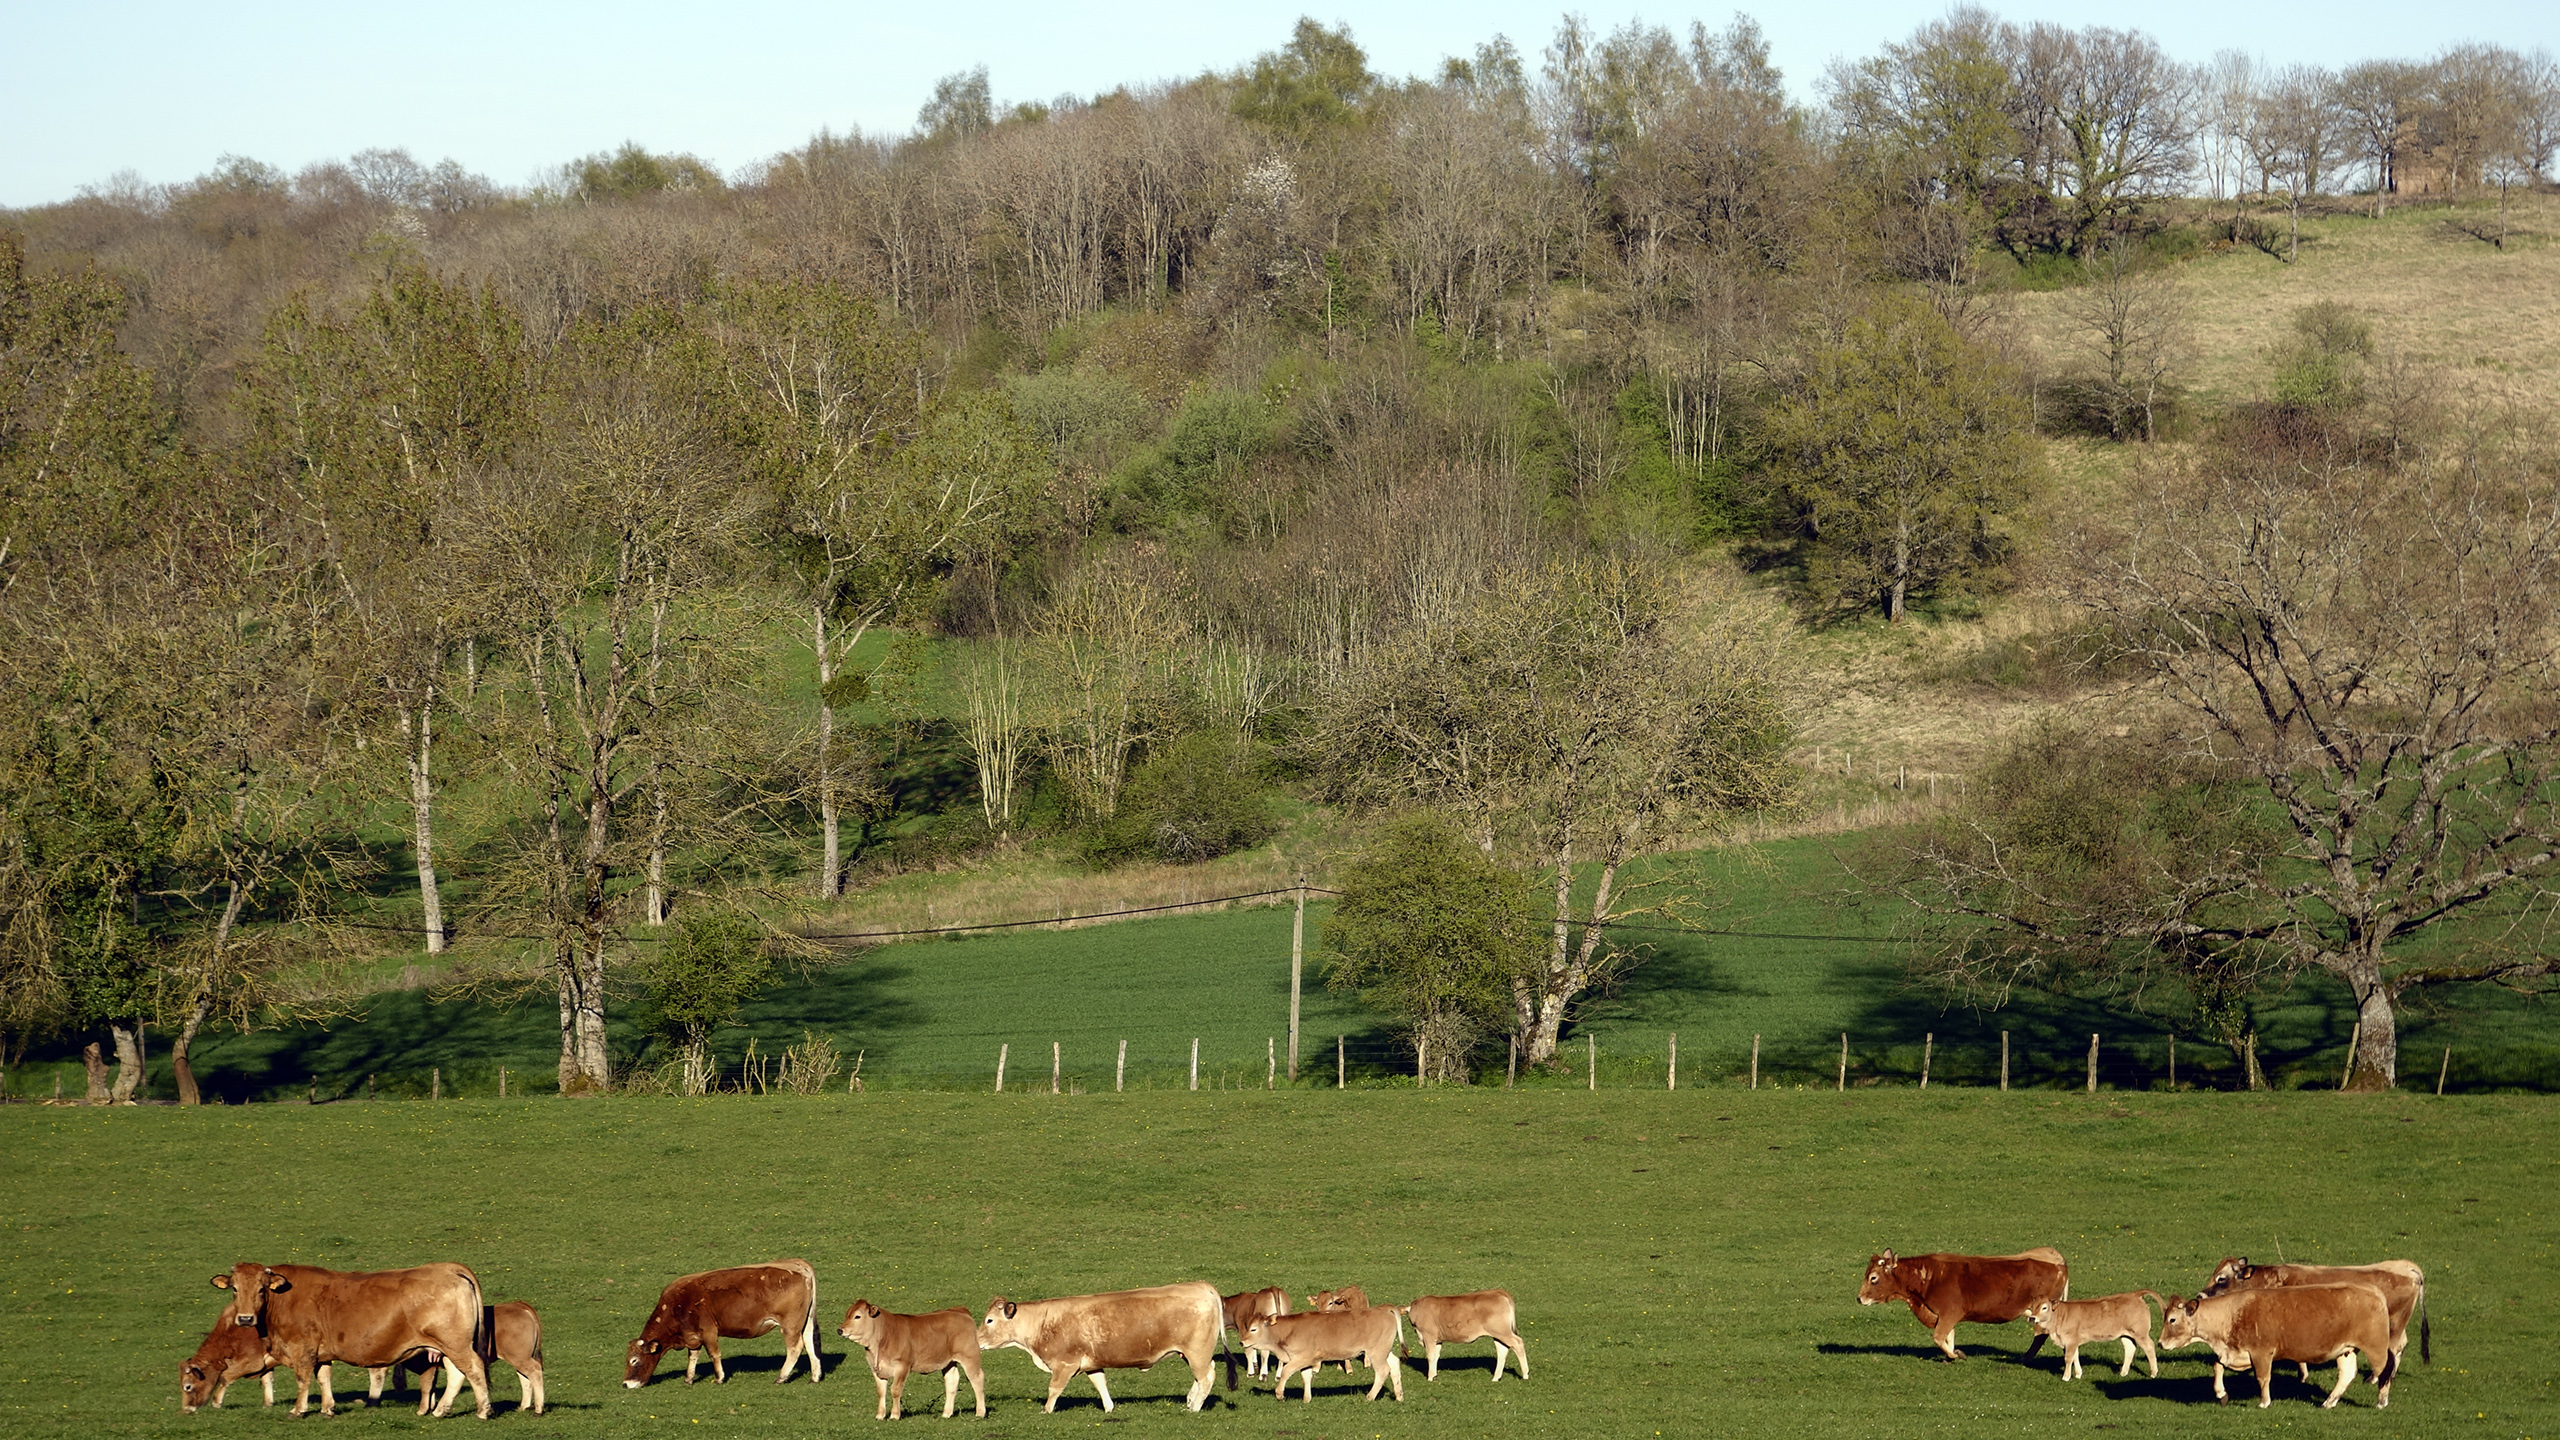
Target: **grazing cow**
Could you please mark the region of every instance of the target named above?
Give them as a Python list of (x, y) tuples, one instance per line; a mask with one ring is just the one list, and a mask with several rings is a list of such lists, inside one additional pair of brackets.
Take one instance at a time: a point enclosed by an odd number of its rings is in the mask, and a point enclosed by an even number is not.
[(1492, 1290), (1453, 1296), (1424, 1296), (1402, 1307), (1426, 1353), (1426, 1380), (1436, 1380), (1437, 1366), (1443, 1344), (1467, 1343), (1487, 1337), (1495, 1341), (1496, 1367), (1492, 1379), (1498, 1383), (1510, 1351), (1516, 1351), (1521, 1376), (1525, 1381), (1529, 1372), (1525, 1345), (1518, 1333), (1514, 1300), (1508, 1291)]
[[(233, 1325), (261, 1332), (275, 1364), (293, 1371), (298, 1379), (294, 1416), (307, 1413), (310, 1387), (316, 1371), (324, 1416), (335, 1415), (331, 1363), (385, 1368), (423, 1350), (441, 1350), (472, 1388), (478, 1418), (490, 1417), (482, 1295), (475, 1274), (459, 1264), (437, 1264), (384, 1272), (340, 1272), (305, 1266), (243, 1263), (212, 1281), (234, 1295), (226, 1311)], [(449, 1415), (458, 1384), (433, 1413)]]
[[(1988, 1257), (1936, 1253), (1901, 1257), (1889, 1250), (1870, 1258), (1858, 1297), (1862, 1306), (1906, 1300), (1915, 1318), (1928, 1327), (1947, 1361), (1964, 1358), (1952, 1339), (1958, 1323), (2004, 1324), (2029, 1314), (2040, 1300), (2068, 1298), (2067, 1264), (2058, 1250), (2039, 1247), (2010, 1256)], [(2040, 1332), (2031, 1341), (2024, 1355), (2033, 1357), (2045, 1341)]]
[(1322, 1290), (1307, 1297), (1308, 1309), (1319, 1312), (1367, 1310), (1371, 1304), (1364, 1290), (1355, 1284), (1334, 1289)]
[(2392, 1349), (2395, 1356), (2405, 1351), (2408, 1343), (2408, 1326), (2413, 1310), (2419, 1318), (2422, 1361), (2431, 1363), (2431, 1326), (2426, 1316), (2424, 1272), (2408, 1260), (2389, 1260), (2361, 1266), (2253, 1265), (2244, 1257), (2225, 1257), (2202, 1293), (2211, 1296), (2244, 1289), (2326, 1284), (2366, 1284), (2382, 1292), (2392, 1323)]
[(803, 1259), (787, 1259), (768, 1263), (685, 1275), (667, 1284), (640, 1337), (627, 1348), (624, 1385), (633, 1390), (646, 1384), (669, 1348), (687, 1352), (686, 1384), (695, 1383), (700, 1352), (707, 1349), (713, 1359), (716, 1383), (725, 1383), (725, 1368), (718, 1344), (722, 1338), (752, 1338), (780, 1328), (786, 1336), (785, 1361), (776, 1383), (785, 1383), (805, 1352), (812, 1384), (822, 1380), (822, 1367), (814, 1330), (815, 1284), (813, 1267)]
[(1059, 1398), (1075, 1374), (1088, 1375), (1106, 1412), (1115, 1407), (1102, 1373), (1109, 1368), (1147, 1368), (1168, 1354), (1181, 1353), (1195, 1377), (1185, 1402), (1190, 1411), (1202, 1410), (1212, 1389), (1214, 1364), (1221, 1345), (1223, 1312), (1218, 1291), (1206, 1283), (1192, 1282), (1144, 1289), (1017, 1302), (994, 1296), (980, 1328), (977, 1343), (983, 1352), (1009, 1347), (1023, 1349), (1050, 1378), (1045, 1410), (1053, 1413)]
[(2160, 1345), (2164, 1350), (2202, 1341), (2215, 1352), (2214, 1386), (2217, 1403), (2227, 1403), (2223, 1369), (2250, 1368), (2261, 1390), (2261, 1409), (2271, 1404), (2272, 1373), (2277, 1361), (2292, 1360), (2308, 1364), (2338, 1361), (2340, 1377), (2321, 1405), (2333, 1409), (2354, 1379), (2359, 1352), (2376, 1373), (2377, 1408), (2386, 1408), (2399, 1357), (2390, 1344), (2391, 1329), (2387, 1305), (2379, 1292), (2367, 1285), (2315, 1285), (2242, 1290), (2222, 1295), (2170, 1299), (2164, 1308)]
[[(1263, 1363), (1267, 1352), (1244, 1338), (1248, 1322), (1257, 1317), (1287, 1315), (1291, 1313), (1291, 1301), (1286, 1291), (1275, 1286), (1222, 1297), (1221, 1303), (1225, 1326), (1235, 1332), (1245, 1355), (1247, 1376), (1260, 1376), (1263, 1372)], [(1229, 1366), (1229, 1390), (1236, 1388), (1232, 1362)]]
[(1347, 1372), (1355, 1359), (1373, 1370), (1374, 1378), (1366, 1398), (1373, 1402), (1391, 1382), (1396, 1400), (1404, 1400), (1396, 1347), (1402, 1340), (1401, 1311), (1396, 1307), (1379, 1307), (1357, 1310), (1317, 1311), (1303, 1314), (1255, 1316), (1246, 1323), (1246, 1344), (1266, 1350), (1274, 1356), (1275, 1397), (1283, 1400), (1292, 1374), (1300, 1378), (1304, 1399), (1311, 1404), (1314, 1375), (1326, 1360), (1340, 1361)]
[(2150, 1378), (2158, 1378), (2157, 1352), (2152, 1339), (2151, 1312), (2146, 1300), (2167, 1304), (2155, 1291), (2144, 1290), (2079, 1301), (2040, 1300), (2028, 1317), (2033, 1329), (2054, 1341), (2064, 1354), (2063, 1379), (2067, 1382), (2084, 1373), (2079, 1353), (2083, 1345), (2121, 1339), (2124, 1346), (2119, 1378), (2129, 1375), (2137, 1341), (2148, 1361)]
[(976, 1319), (962, 1306), (919, 1315), (887, 1313), (867, 1300), (857, 1300), (849, 1309), (838, 1334), (864, 1348), (880, 1397), (875, 1419), (901, 1419), (904, 1384), (912, 1373), (940, 1371), (945, 1387), (943, 1418), (954, 1416), (959, 1376), (966, 1373), (976, 1400), (976, 1416), (986, 1416), (981, 1353), (975, 1337)]
[[(519, 1412), (544, 1414), (548, 1404), (544, 1386), (542, 1330), (538, 1314), (528, 1302), (510, 1301), (488, 1308), (483, 1324), (494, 1338), (495, 1357), (515, 1369), (519, 1383)], [(369, 1399), (379, 1399), (385, 1379), (401, 1371), (423, 1375), (418, 1413), (426, 1414), (435, 1391), (437, 1370), (441, 1369), (448, 1393), (459, 1384), (458, 1371), (439, 1352), (427, 1351), (387, 1370), (372, 1371)]]
[(181, 1408), (183, 1414), (193, 1414), (202, 1406), (220, 1407), (231, 1383), (254, 1375), (261, 1379), (266, 1403), (272, 1406), (275, 1359), (270, 1355), (265, 1337), (254, 1328), (234, 1325), (226, 1308), (225, 1314), (194, 1355), (181, 1365)]

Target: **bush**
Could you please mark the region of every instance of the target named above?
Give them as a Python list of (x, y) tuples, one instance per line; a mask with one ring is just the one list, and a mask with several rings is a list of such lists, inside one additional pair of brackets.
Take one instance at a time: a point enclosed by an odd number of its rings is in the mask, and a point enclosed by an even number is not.
[(1366, 1004), (1396, 1016), (1426, 1050), (1427, 1069), (1436, 1078), (1464, 1082), (1477, 1041), (1502, 1029), (1508, 1021), (1514, 981), (1537, 964), (1543, 947), (1536, 881), (1489, 858), (1444, 816), (1420, 813), (1394, 822), (1343, 870), (1341, 901), (1323, 929), (1330, 989), (1358, 993)]
[(1150, 754), (1131, 773), (1113, 817), (1094, 828), (1084, 845), (1088, 858), (1103, 865), (1149, 858), (1174, 863), (1196, 863), (1261, 843), (1278, 829), (1259, 781), (1259, 747), (1224, 734), (1199, 731)]

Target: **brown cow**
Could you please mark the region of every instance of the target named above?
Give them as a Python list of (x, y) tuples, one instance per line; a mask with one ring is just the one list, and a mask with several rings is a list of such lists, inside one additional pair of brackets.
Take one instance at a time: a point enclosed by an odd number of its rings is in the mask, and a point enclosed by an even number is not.
[(1492, 1290), (1459, 1295), (1419, 1297), (1402, 1308), (1426, 1351), (1426, 1380), (1434, 1380), (1443, 1344), (1466, 1343), (1487, 1337), (1495, 1341), (1496, 1363), (1493, 1380), (1499, 1382), (1507, 1359), (1506, 1347), (1517, 1352), (1520, 1374), (1525, 1381), (1529, 1372), (1525, 1345), (1518, 1332), (1514, 1300), (1508, 1291)]
[(202, 1406), (220, 1407), (231, 1383), (252, 1376), (260, 1377), (266, 1404), (272, 1405), (275, 1361), (268, 1348), (265, 1337), (254, 1328), (234, 1325), (227, 1309), (195, 1354), (181, 1365), (181, 1406), (183, 1414), (193, 1414)]
[(2242, 1290), (2222, 1295), (2171, 1299), (2164, 1308), (2160, 1345), (2164, 1350), (2202, 1341), (2214, 1351), (2214, 1388), (2218, 1403), (2227, 1403), (2224, 1368), (2254, 1370), (2261, 1392), (2261, 1409), (2271, 1404), (2272, 1371), (2278, 1361), (2292, 1360), (2309, 1364), (2338, 1360), (2339, 1380), (2322, 1402), (2323, 1408), (2334, 1408), (2355, 1377), (2357, 1353), (2376, 1369), (2377, 1408), (2386, 1408), (2399, 1357), (2390, 1345), (2391, 1325), (2383, 1295), (2368, 1285), (2316, 1285)]
[[(335, 1415), (331, 1362), (372, 1368), (393, 1365), (423, 1350), (442, 1350), (472, 1387), (477, 1417), (490, 1417), (481, 1291), (475, 1274), (459, 1264), (437, 1264), (384, 1272), (340, 1272), (305, 1266), (243, 1263), (212, 1281), (234, 1295), (226, 1311), (232, 1324), (260, 1331), (276, 1364), (294, 1371), (298, 1384), (294, 1416), (307, 1413), (310, 1387), (316, 1371), (324, 1416)], [(448, 1415), (458, 1385), (434, 1413)]]
[[(2068, 1299), (2067, 1265), (2060, 1253), (2049, 1247), (2039, 1247), (2010, 1256), (1988, 1257), (1936, 1253), (1898, 1258), (1890, 1249), (1870, 1258), (1858, 1297), (1862, 1306), (1906, 1300), (1915, 1318), (1927, 1327), (1947, 1360), (1964, 1358), (1952, 1341), (1958, 1323), (2004, 1324), (2028, 1314), (2043, 1299)], [(2046, 1338), (2039, 1332), (2027, 1348), (2025, 1357), (2035, 1356)]]
[(667, 1349), (684, 1349), (687, 1354), (686, 1384), (696, 1383), (699, 1354), (707, 1348), (714, 1363), (716, 1383), (725, 1383), (725, 1367), (718, 1343), (721, 1338), (752, 1338), (780, 1328), (786, 1336), (785, 1362), (776, 1383), (786, 1383), (798, 1359), (806, 1353), (812, 1384), (822, 1380), (822, 1367), (814, 1331), (815, 1299), (814, 1268), (804, 1259), (786, 1259), (764, 1264), (701, 1272), (680, 1277), (667, 1285), (642, 1332), (627, 1348), (624, 1385), (631, 1390), (646, 1385)]
[(1223, 1312), (1218, 1291), (1206, 1283), (1194, 1282), (1143, 1289), (1018, 1302), (995, 1296), (978, 1332), (978, 1345), (983, 1352), (1009, 1347), (1023, 1349), (1050, 1378), (1045, 1410), (1051, 1412), (1073, 1376), (1088, 1375), (1107, 1413), (1114, 1405), (1102, 1373), (1109, 1368), (1147, 1368), (1168, 1354), (1183, 1354), (1195, 1378), (1185, 1401), (1190, 1411), (1202, 1410), (1212, 1389), (1214, 1364), (1221, 1344)]
[[(510, 1301), (489, 1308), (483, 1322), (494, 1339), (495, 1355), (515, 1370), (519, 1381), (519, 1411), (542, 1415), (548, 1406), (544, 1386), (542, 1330), (538, 1314), (528, 1302)], [(436, 1389), (436, 1374), (440, 1368), (448, 1393), (459, 1385), (459, 1371), (438, 1352), (428, 1351), (388, 1370), (372, 1371), (369, 1399), (378, 1399), (386, 1379), (400, 1370), (424, 1375), (418, 1413), (426, 1414)]]
[(1369, 1309), (1371, 1303), (1364, 1290), (1355, 1284), (1334, 1289), (1321, 1290), (1307, 1297), (1308, 1309), (1315, 1311), (1357, 1311)]
[[(1267, 1351), (1244, 1339), (1247, 1323), (1257, 1317), (1287, 1315), (1291, 1313), (1291, 1301), (1286, 1291), (1277, 1286), (1222, 1297), (1221, 1303), (1225, 1326), (1236, 1333), (1246, 1361), (1246, 1375), (1261, 1376)], [(1228, 1388), (1235, 1389), (1234, 1367), (1230, 1362)]]
[(904, 1386), (911, 1373), (940, 1371), (945, 1387), (943, 1418), (954, 1416), (959, 1376), (965, 1372), (975, 1396), (977, 1417), (986, 1417), (982, 1361), (975, 1335), (976, 1319), (962, 1306), (919, 1315), (887, 1313), (867, 1300), (857, 1300), (849, 1309), (838, 1334), (863, 1347), (880, 1396), (874, 1419), (901, 1419)]
[(2392, 1322), (2392, 1348), (2395, 1356), (2405, 1352), (2408, 1342), (2408, 1324), (2414, 1310), (2419, 1319), (2422, 1361), (2431, 1363), (2431, 1326), (2426, 1316), (2424, 1272), (2416, 1263), (2405, 1260), (2389, 1260), (2361, 1266), (2253, 1265), (2244, 1257), (2225, 1257), (2202, 1293), (2211, 1297), (2242, 1289), (2283, 1287), (2318, 1284), (2366, 1284), (2382, 1292)]
[(2166, 1303), (2155, 1291), (2141, 1290), (2081, 1301), (2041, 1300), (2028, 1317), (2034, 1330), (2052, 1339), (2064, 1354), (2063, 1379), (2067, 1382), (2084, 1373), (2079, 1352), (2083, 1345), (2121, 1339), (2124, 1348), (2118, 1376), (2128, 1376), (2137, 1341), (2148, 1361), (2150, 1378), (2158, 1379), (2157, 1353), (2152, 1338), (2151, 1312), (2145, 1300)]
[(1326, 1311), (1302, 1314), (1256, 1316), (1246, 1324), (1246, 1343), (1271, 1352), (1277, 1377), (1275, 1397), (1283, 1400), (1292, 1374), (1301, 1380), (1304, 1399), (1311, 1404), (1314, 1375), (1326, 1360), (1341, 1361), (1347, 1371), (1355, 1360), (1373, 1369), (1374, 1378), (1366, 1398), (1373, 1402), (1390, 1382), (1397, 1401), (1404, 1399), (1396, 1347), (1402, 1340), (1401, 1311), (1395, 1307)]

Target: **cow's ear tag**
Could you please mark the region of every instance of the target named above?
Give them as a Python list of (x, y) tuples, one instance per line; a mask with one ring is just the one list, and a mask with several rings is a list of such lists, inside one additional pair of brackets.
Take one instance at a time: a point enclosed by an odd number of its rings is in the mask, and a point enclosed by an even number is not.
[(286, 1278), (269, 1271), (264, 1285), (265, 1289), (271, 1292), (281, 1292), (291, 1289), (290, 1283)]

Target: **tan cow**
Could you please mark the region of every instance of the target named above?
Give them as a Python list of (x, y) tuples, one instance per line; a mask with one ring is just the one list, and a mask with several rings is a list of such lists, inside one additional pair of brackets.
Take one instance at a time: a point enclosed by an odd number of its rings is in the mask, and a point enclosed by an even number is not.
[(231, 1383), (252, 1376), (260, 1377), (266, 1404), (272, 1405), (275, 1361), (262, 1334), (256, 1328), (234, 1325), (227, 1309), (194, 1355), (181, 1364), (181, 1408), (183, 1414), (194, 1414), (202, 1406), (220, 1407)]
[[(2040, 1300), (2068, 1298), (2067, 1263), (2052, 1247), (2039, 1247), (2013, 1255), (1990, 1257), (1937, 1253), (1900, 1257), (1890, 1250), (1871, 1257), (1857, 1298), (1862, 1306), (1906, 1300), (1915, 1318), (1928, 1328), (1946, 1360), (1964, 1358), (1952, 1339), (1958, 1323), (2004, 1324), (2029, 1314)], [(2046, 1340), (2040, 1332), (2030, 1342), (2024, 1356), (2032, 1358)]]
[(1528, 1378), (1529, 1370), (1525, 1344), (1518, 1332), (1514, 1299), (1508, 1291), (1492, 1290), (1459, 1295), (1419, 1297), (1400, 1309), (1413, 1324), (1416, 1336), (1426, 1351), (1426, 1380), (1434, 1380), (1443, 1344), (1467, 1343), (1487, 1337), (1495, 1341), (1496, 1365), (1492, 1379), (1499, 1383), (1509, 1351), (1516, 1352), (1521, 1378)]
[(640, 1337), (626, 1349), (625, 1388), (636, 1389), (647, 1383), (667, 1350), (682, 1349), (687, 1353), (686, 1383), (696, 1382), (699, 1354), (707, 1348), (714, 1364), (716, 1382), (725, 1384), (725, 1368), (718, 1345), (721, 1338), (751, 1338), (780, 1328), (786, 1336), (785, 1362), (776, 1383), (786, 1383), (800, 1356), (807, 1355), (811, 1383), (822, 1380), (822, 1367), (814, 1331), (815, 1299), (814, 1268), (804, 1259), (786, 1260), (687, 1275), (667, 1284)]
[(1109, 1368), (1147, 1368), (1168, 1354), (1182, 1354), (1195, 1377), (1185, 1402), (1191, 1411), (1202, 1410), (1213, 1387), (1213, 1371), (1221, 1343), (1223, 1313), (1219, 1293), (1207, 1283), (1191, 1282), (1143, 1289), (1018, 1302), (995, 1296), (979, 1328), (977, 1343), (983, 1352), (1009, 1347), (1023, 1350), (1050, 1378), (1045, 1410), (1051, 1412), (1074, 1375), (1088, 1375), (1106, 1412), (1115, 1407), (1102, 1373)]
[[(538, 1314), (528, 1302), (513, 1301), (489, 1307), (483, 1325), (494, 1338), (495, 1356), (515, 1370), (519, 1381), (519, 1411), (540, 1415), (546, 1412), (547, 1402), (544, 1384), (542, 1331)], [(402, 1370), (423, 1374), (419, 1414), (427, 1413), (436, 1390), (436, 1374), (440, 1368), (448, 1393), (459, 1385), (459, 1371), (438, 1352), (430, 1351), (389, 1369), (372, 1371), (369, 1399), (379, 1399), (386, 1378)]]
[[(441, 1350), (471, 1385), (478, 1418), (490, 1417), (481, 1290), (474, 1273), (459, 1264), (437, 1264), (384, 1272), (340, 1272), (305, 1266), (243, 1263), (212, 1281), (234, 1295), (226, 1311), (232, 1324), (262, 1333), (275, 1364), (294, 1371), (298, 1384), (294, 1415), (307, 1414), (309, 1392), (316, 1371), (324, 1416), (335, 1415), (331, 1362), (371, 1368), (391, 1366), (423, 1350)], [(433, 1413), (449, 1415), (457, 1385)]]
[[(1236, 1333), (1246, 1361), (1245, 1374), (1260, 1377), (1267, 1353), (1244, 1337), (1248, 1322), (1257, 1317), (1291, 1314), (1291, 1301), (1286, 1291), (1277, 1286), (1222, 1296), (1221, 1302), (1224, 1325)], [(1235, 1389), (1234, 1366), (1229, 1362), (1228, 1389)]]
[(1246, 1342), (1274, 1355), (1275, 1397), (1283, 1400), (1292, 1374), (1301, 1380), (1304, 1400), (1311, 1403), (1314, 1376), (1325, 1361), (1340, 1361), (1347, 1372), (1355, 1360), (1373, 1369), (1374, 1378), (1366, 1398), (1372, 1402), (1389, 1383), (1398, 1402), (1404, 1398), (1396, 1347), (1402, 1340), (1401, 1311), (1396, 1307), (1377, 1307), (1358, 1310), (1319, 1311), (1302, 1314), (1253, 1317), (1245, 1328)]
[(2243, 1289), (2325, 1284), (2366, 1284), (2382, 1292), (2391, 1317), (2393, 1354), (2400, 1355), (2408, 1346), (2408, 1323), (2413, 1312), (2419, 1317), (2422, 1361), (2431, 1363), (2431, 1326), (2426, 1316), (2424, 1271), (2412, 1261), (2394, 1259), (2361, 1266), (2253, 1265), (2244, 1257), (2225, 1257), (2201, 1293), (2211, 1296)]
[(2261, 1409), (2271, 1404), (2272, 1371), (2279, 1361), (2292, 1360), (2309, 1364), (2338, 1361), (2339, 1380), (2322, 1402), (2323, 1409), (2335, 1407), (2355, 1377), (2358, 1353), (2376, 1370), (2377, 1408), (2386, 1408), (2399, 1357), (2391, 1348), (2389, 1312), (2381, 1294), (2367, 1285), (2324, 1285), (2243, 1290), (2223, 1295), (2170, 1299), (2165, 1306), (2159, 1345), (2165, 1350), (2202, 1342), (2215, 1352), (2214, 1385), (2217, 1402), (2227, 1402), (2224, 1369), (2251, 1368), (2261, 1390)]
[(974, 1317), (965, 1308), (955, 1307), (920, 1315), (888, 1313), (866, 1300), (857, 1300), (849, 1309), (838, 1334), (863, 1347), (880, 1396), (874, 1419), (901, 1419), (904, 1386), (910, 1374), (940, 1372), (945, 1388), (943, 1418), (954, 1416), (959, 1378), (965, 1372), (976, 1400), (976, 1416), (986, 1417), (983, 1370)]
[(1307, 1297), (1308, 1308), (1313, 1311), (1358, 1311), (1370, 1308), (1371, 1302), (1363, 1289), (1355, 1284), (1334, 1289), (1321, 1290)]
[(2033, 1330), (2052, 1339), (2064, 1354), (2063, 1379), (2067, 1382), (2083, 1374), (2079, 1349), (2087, 1344), (2121, 1339), (2124, 1348), (2118, 1376), (2128, 1376), (2138, 1342), (2148, 1362), (2150, 1379), (2159, 1377), (2157, 1355), (2152, 1336), (2151, 1312), (2147, 1301), (2166, 1303), (2155, 1291), (2144, 1290), (2079, 1301), (2046, 1299), (2038, 1302), (2028, 1316)]

